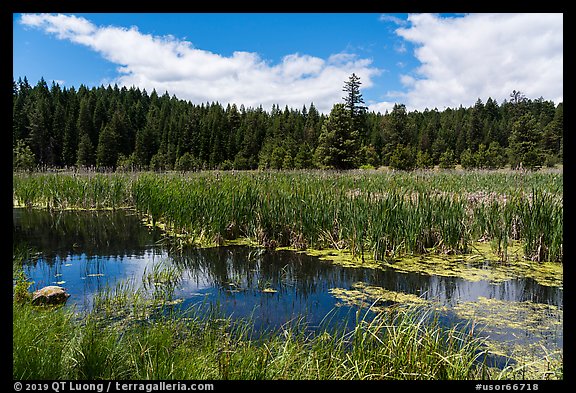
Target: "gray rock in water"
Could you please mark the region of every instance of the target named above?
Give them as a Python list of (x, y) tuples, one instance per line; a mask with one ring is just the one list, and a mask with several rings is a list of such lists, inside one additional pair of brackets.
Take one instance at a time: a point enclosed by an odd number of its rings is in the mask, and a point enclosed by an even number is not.
[(66, 292), (65, 288), (58, 286), (47, 286), (38, 290), (33, 293), (32, 304), (35, 305), (41, 305), (45, 304), (50, 305), (56, 305), (65, 303), (70, 295)]

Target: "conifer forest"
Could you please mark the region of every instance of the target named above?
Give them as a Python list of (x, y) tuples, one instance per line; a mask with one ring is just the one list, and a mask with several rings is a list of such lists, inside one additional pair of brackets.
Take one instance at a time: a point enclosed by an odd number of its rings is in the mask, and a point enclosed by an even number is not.
[(358, 77), (353, 74), (343, 84), (342, 102), (335, 103), (330, 113), (319, 113), (313, 102), (300, 108), (282, 107), (281, 103), (268, 108), (209, 102), (198, 104), (164, 93), (132, 87), (107, 86), (91, 87), (63, 87), (52, 81), (50, 85), (43, 78), (33, 85), (24, 77), (13, 81), (13, 160), (15, 169), (33, 169), (87, 167), (103, 171), (162, 170), (190, 171), (208, 169), (343, 169), (388, 167), (401, 170), (435, 167), (450, 168), (460, 165), (465, 169), (493, 169), (506, 167), (532, 169), (560, 164), (563, 156), (563, 104), (539, 98), (529, 98), (519, 91), (511, 92), (509, 99), (499, 103), (490, 97), (479, 97), (476, 102), (456, 108), (433, 108), (409, 111), (404, 104), (395, 104), (392, 110), (385, 113), (369, 111), (363, 101)]

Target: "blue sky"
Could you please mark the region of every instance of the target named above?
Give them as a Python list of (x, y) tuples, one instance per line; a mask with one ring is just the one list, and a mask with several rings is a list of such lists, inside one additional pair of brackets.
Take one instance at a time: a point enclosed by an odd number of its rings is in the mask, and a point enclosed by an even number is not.
[(335, 102), (341, 102), (343, 84), (353, 72), (361, 77), (363, 98), (371, 110), (383, 112), (397, 103), (404, 103), (410, 110), (470, 106), (479, 98), (485, 101), (489, 96), (501, 103), (514, 90), (520, 90), (530, 98), (544, 97), (557, 103), (563, 100), (563, 14), (377, 14), (371, 13), (181, 14), (110, 14), (13, 14), (13, 74), (15, 79), (26, 76), (33, 85), (43, 76), (50, 84), (53, 80), (65, 86), (112, 84), (132, 86), (169, 93), (196, 103), (215, 101), (255, 107), (261, 105), (268, 111), (273, 104), (298, 108), (312, 103), (327, 114)]

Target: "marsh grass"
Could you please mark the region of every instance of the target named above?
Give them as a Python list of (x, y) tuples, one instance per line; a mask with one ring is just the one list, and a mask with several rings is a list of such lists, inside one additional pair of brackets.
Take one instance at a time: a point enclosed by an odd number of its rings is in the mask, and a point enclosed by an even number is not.
[(29, 302), (13, 303), (13, 379), (155, 379), (248, 379), (253, 380), (276, 379), (490, 379), (522, 377), (520, 367), (504, 371), (488, 367), (484, 360), (487, 353), (485, 340), (473, 335), (474, 328), (465, 324), (441, 325), (439, 313), (428, 305), (396, 305), (383, 308), (374, 306), (381, 303), (379, 298), (369, 305), (356, 309), (354, 322), (347, 325), (330, 312), (318, 326), (309, 326), (302, 317), (296, 318), (276, 329), (256, 330), (251, 318), (235, 319), (221, 315), (218, 306), (201, 302), (185, 309), (172, 306), (173, 291), (156, 290), (157, 284), (178, 286), (178, 271), (169, 263), (161, 260), (144, 273), (140, 285), (126, 282), (104, 290), (97, 295), (90, 310), (84, 314), (75, 314), (74, 309), (33, 307)]
[(220, 245), (230, 240), (247, 238), (265, 247), (289, 246), (298, 250), (331, 248), (350, 251), (354, 258), (363, 259), (367, 256), (380, 261), (405, 255), (430, 253), (463, 254), (470, 251), (472, 242), (479, 239), (489, 240), (501, 260), (508, 260), (508, 246), (512, 240), (524, 241), (524, 258), (533, 260), (562, 262), (563, 258), (563, 219), (562, 174), (555, 172), (500, 172), (480, 171), (416, 172), (412, 173), (371, 171), (333, 172), (216, 172), (176, 173), (96, 174), (81, 175), (57, 174), (13, 174), (13, 196), (15, 203), (25, 206), (42, 206), (54, 209), (75, 208), (83, 209), (133, 207), (153, 225), (162, 224), (163, 228), (183, 244)]
[(361, 321), (351, 330), (328, 330), (324, 328), (312, 334), (301, 320), (292, 321), (275, 331), (255, 332), (249, 320), (233, 320), (214, 314), (203, 314), (188, 310), (186, 316), (171, 314), (137, 323), (111, 324), (92, 314), (80, 320), (64, 309), (49, 311), (41, 311), (28, 305), (15, 305), (13, 310), (14, 318), (14, 379), (240, 379), (476, 379), (486, 372), (482, 364), (477, 361), (480, 342), (461, 333), (458, 328), (446, 329), (434, 324), (428, 325), (416, 310), (399, 310)]
[[(408, 254), (431, 253), (466, 253), (474, 239), (487, 239), (505, 260), (510, 239), (524, 241), (524, 257), (538, 261), (563, 259), (562, 175), (557, 173), (427, 172), (404, 173), (360, 172), (339, 173), (313, 172), (203, 172), (185, 175), (173, 174), (13, 174), (13, 198), (16, 205), (57, 209), (93, 209), (133, 207), (155, 225), (162, 223), (170, 234), (192, 240), (188, 243), (214, 244), (245, 237), (267, 247), (288, 246), (298, 249), (333, 248), (350, 252), (356, 258), (370, 257), (380, 261)], [(359, 312), (355, 325), (330, 329), (324, 325), (312, 332), (302, 320), (296, 320), (275, 331), (256, 332), (250, 319), (236, 320), (197, 307), (184, 311), (172, 306), (174, 290), (179, 284), (179, 268), (161, 262), (146, 271), (141, 289), (128, 282), (99, 293), (88, 315), (78, 315), (66, 308), (38, 309), (24, 301), (13, 303), (13, 379), (484, 379), (508, 377), (506, 373), (488, 368), (481, 360), (484, 350), (481, 341), (470, 334), (466, 326), (442, 327), (434, 311), (415, 306), (391, 308), (376, 314), (366, 310)], [(27, 281), (14, 267), (14, 277), (21, 293)]]

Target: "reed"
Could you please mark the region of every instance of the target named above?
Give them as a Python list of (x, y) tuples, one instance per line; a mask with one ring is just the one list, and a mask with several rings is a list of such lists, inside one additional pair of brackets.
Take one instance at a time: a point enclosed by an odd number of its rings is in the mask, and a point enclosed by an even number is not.
[(468, 253), (471, 243), (479, 239), (490, 240), (496, 252), (506, 259), (510, 240), (525, 240), (524, 254), (527, 259), (562, 261), (563, 211), (562, 174), (553, 171), (540, 173), (473, 171), (465, 172), (449, 171), (445, 172), (421, 171), (412, 173), (372, 171), (330, 172), (315, 171), (297, 172), (230, 172), (209, 171), (182, 175), (178, 173), (95, 174), (81, 175), (59, 174), (13, 174), (13, 198), (19, 204), (29, 206), (35, 205), (53, 208), (116, 208), (129, 205), (141, 213), (154, 225), (161, 223), (170, 233), (190, 239), (190, 243), (218, 245), (229, 239), (249, 238), (266, 247), (289, 246), (298, 249), (346, 248), (357, 258), (369, 257), (379, 260), (429, 252)]
[(75, 380), (112, 379), (180, 379), (418, 379), (476, 379), (490, 371), (478, 360), (482, 341), (468, 336), (456, 328), (448, 329), (437, 325), (425, 326), (419, 311), (406, 309), (364, 321), (351, 330), (322, 330), (313, 335), (300, 320), (289, 323), (277, 330), (258, 335), (249, 320), (233, 320), (213, 314), (201, 314), (190, 310), (184, 315), (171, 314), (135, 323), (111, 324), (92, 313), (82, 320), (75, 319), (72, 313), (63, 309), (48, 311), (40, 311), (28, 305), (18, 305), (13, 308), (14, 321), (13, 374), (14, 379), (71, 379)]
[(207, 308), (202, 302), (187, 309), (169, 308), (170, 292), (156, 292), (155, 285), (175, 281), (173, 266), (161, 262), (142, 275), (142, 283), (150, 282), (138, 288), (129, 283), (104, 291), (95, 299), (92, 309), (86, 314), (76, 314), (73, 309), (33, 307), (29, 302), (13, 304), (13, 379), (87, 380), (102, 379), (164, 380), (233, 379), (270, 380), (287, 379), (426, 379), (494, 379), (520, 376), (488, 367), (483, 360), (486, 353), (484, 340), (474, 336), (468, 325), (441, 326), (438, 311), (426, 307), (397, 305), (380, 312), (373, 313), (371, 307), (356, 310), (356, 322), (351, 326), (332, 324), (329, 314), (319, 328), (311, 329), (300, 317), (275, 330), (255, 331), (250, 318), (234, 320), (221, 315), (216, 307)]

